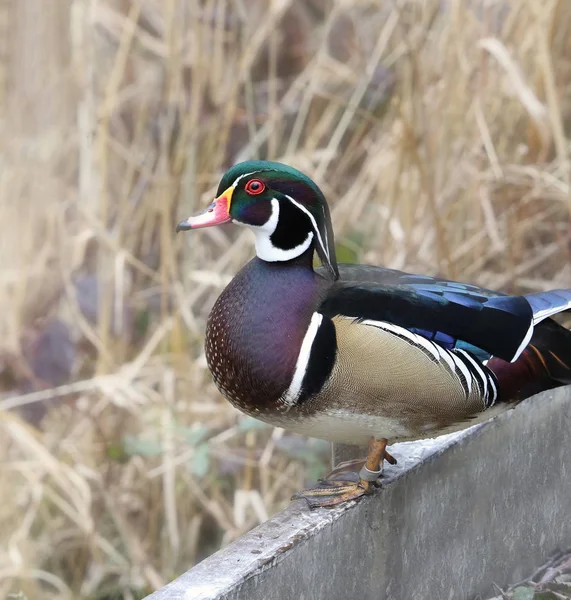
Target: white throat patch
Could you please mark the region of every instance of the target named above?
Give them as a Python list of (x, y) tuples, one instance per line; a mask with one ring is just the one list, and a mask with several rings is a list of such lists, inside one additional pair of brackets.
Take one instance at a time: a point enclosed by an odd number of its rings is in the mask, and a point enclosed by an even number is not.
[(302, 255), (310, 246), (314, 236), (313, 232), (309, 232), (305, 240), (300, 244), (290, 249), (285, 250), (274, 246), (271, 240), (271, 236), (275, 231), (278, 225), (280, 208), (278, 200), (273, 198), (271, 202), (272, 208), (272, 212), (268, 221), (264, 224), (260, 226), (250, 226), (255, 235), (255, 246), (257, 256), (264, 261), (271, 262), (288, 261)]

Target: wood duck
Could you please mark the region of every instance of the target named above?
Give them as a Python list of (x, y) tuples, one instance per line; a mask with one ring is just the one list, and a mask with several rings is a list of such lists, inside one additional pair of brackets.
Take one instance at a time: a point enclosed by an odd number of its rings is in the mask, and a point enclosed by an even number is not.
[[(294, 495), (305, 498), (311, 506), (330, 506), (368, 494), (381, 473), (383, 460), (395, 461), (386, 449), (388, 443), (436, 436), (471, 426), (506, 410), (539, 391), (571, 383), (571, 332), (549, 317), (571, 307), (571, 289), (517, 296), (509, 296), (468, 284), (367, 265), (337, 265), (329, 209), (323, 193), (311, 179), (294, 168), (277, 162), (249, 161), (234, 165), (222, 178), (216, 199), (205, 211), (178, 224), (177, 231), (202, 228), (231, 222), (249, 227), (255, 234), (256, 257), (241, 269), (217, 299), (207, 322), (205, 348), (207, 362), (219, 391), (242, 412), (273, 425), (334, 442), (359, 445), (369, 442), (369, 453), (358, 473), (343, 475), (344, 466), (336, 470), (316, 488)], [(323, 266), (313, 268), (314, 250)]]

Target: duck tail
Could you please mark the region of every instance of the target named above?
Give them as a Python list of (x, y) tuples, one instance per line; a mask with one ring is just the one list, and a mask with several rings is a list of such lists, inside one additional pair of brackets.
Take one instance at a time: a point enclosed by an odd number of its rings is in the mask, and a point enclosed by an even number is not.
[(534, 334), (526, 351), (531, 355), (534, 355), (534, 358), (548, 376), (555, 382), (561, 384), (571, 384), (571, 331), (552, 320), (548, 319), (535, 328)]
[(536, 393), (571, 383), (571, 331), (550, 319), (541, 321), (534, 329), (533, 335), (529, 343), (516, 361), (510, 363), (497, 358), (492, 358), (488, 363), (488, 367), (496, 376), (498, 383), (500, 400), (509, 402), (526, 398)]
[(561, 312), (571, 309), (571, 289), (559, 289), (546, 292), (524, 295), (532, 309), (533, 317), (533, 324), (536, 325), (545, 319)]
[(571, 309), (571, 289), (557, 289), (549, 291), (526, 295), (525, 297), (532, 308), (534, 328), (534, 333), (528, 348), (552, 380), (564, 384), (571, 384), (571, 332), (548, 318), (554, 315)]

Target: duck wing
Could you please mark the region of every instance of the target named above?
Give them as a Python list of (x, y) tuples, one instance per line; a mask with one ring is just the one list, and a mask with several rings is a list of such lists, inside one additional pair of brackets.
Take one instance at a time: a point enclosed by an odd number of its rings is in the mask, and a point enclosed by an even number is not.
[(531, 339), (535, 325), (544, 319), (571, 307), (571, 290), (558, 290), (525, 296), (510, 296), (477, 286), (430, 276), (415, 275), (391, 269), (362, 265), (340, 265), (340, 279), (331, 285), (319, 308), (321, 313), (330, 317), (339, 316), (351, 317), (359, 321), (373, 321), (400, 327), (438, 343), (447, 349), (462, 348), (470, 351), (482, 360), (495, 356), (510, 362), (516, 361)]

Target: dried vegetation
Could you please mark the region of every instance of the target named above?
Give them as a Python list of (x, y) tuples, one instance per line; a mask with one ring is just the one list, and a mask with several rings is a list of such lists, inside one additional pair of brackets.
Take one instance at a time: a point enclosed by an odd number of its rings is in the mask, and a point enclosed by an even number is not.
[(224, 168), (239, 160), (260, 157), (290, 162), (313, 176), (331, 201), (340, 260), (367, 262), (457, 278), (508, 291), (529, 291), (571, 285), (570, 230), (571, 5), (564, 0), (386, 0), (215, 0), (60, 0), (0, 0), (0, 228), (0, 367), (3, 396), (0, 402), (0, 595), (22, 592), (29, 598), (137, 598), (156, 588), (286, 504), (290, 495), (324, 466), (328, 447), (256, 425), (238, 414), (218, 394), (205, 367), (202, 346), (205, 317), (222, 287), (253, 253), (249, 233), (228, 228), (174, 237), (175, 222), (210, 202)]

